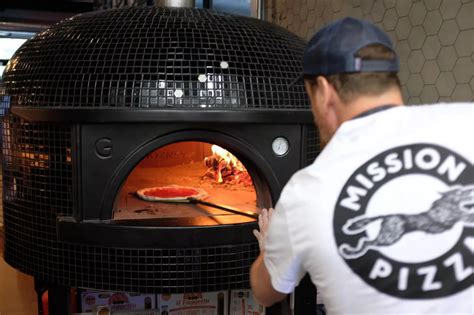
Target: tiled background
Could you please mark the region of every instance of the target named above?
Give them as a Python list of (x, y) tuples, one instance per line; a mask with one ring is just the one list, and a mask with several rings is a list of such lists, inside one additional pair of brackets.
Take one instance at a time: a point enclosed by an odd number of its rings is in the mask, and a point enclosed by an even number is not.
[(408, 104), (419, 104), (452, 101), (474, 101), (474, 0), (265, 0), (265, 19), (281, 26), (304, 38), (309, 39), (315, 31), (332, 20), (346, 16), (351, 16), (370, 20), (388, 32), (396, 46), (401, 62), (401, 70), (399, 74), (405, 99)]

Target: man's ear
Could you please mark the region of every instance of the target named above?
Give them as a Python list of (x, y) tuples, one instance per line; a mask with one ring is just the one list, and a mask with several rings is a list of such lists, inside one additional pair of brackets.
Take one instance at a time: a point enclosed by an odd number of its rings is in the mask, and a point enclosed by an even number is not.
[(342, 102), (334, 86), (330, 84), (328, 80), (324, 77), (321, 76), (317, 78), (318, 89), (316, 93), (318, 101), (318, 106), (322, 116), (326, 120), (326, 124), (331, 135), (335, 132), (342, 122), (340, 114)]
[(308, 80), (304, 80), (305, 89), (309, 97), (311, 102), (313, 103), (314, 93), (315, 95), (316, 88), (312, 82)]
[(318, 76), (316, 80), (317, 80), (317, 84), (318, 88), (316, 92), (316, 96), (318, 100), (318, 105), (320, 109), (323, 113), (327, 113), (330, 109), (332, 98), (332, 93), (333, 91), (331, 86), (325, 77), (321, 76)]

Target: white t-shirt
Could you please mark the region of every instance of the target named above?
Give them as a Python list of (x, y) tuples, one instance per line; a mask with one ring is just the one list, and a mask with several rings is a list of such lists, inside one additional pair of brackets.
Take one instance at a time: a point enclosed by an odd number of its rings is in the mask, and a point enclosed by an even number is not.
[(309, 273), (321, 294), (329, 314), (474, 314), (473, 264), (474, 234), (474, 103), (404, 107), (397, 107), (344, 122), (313, 164), (296, 173), (283, 190), (271, 220), (265, 245), (265, 264), (271, 276), (272, 284), (276, 290), (285, 293), (292, 292), (305, 273)]

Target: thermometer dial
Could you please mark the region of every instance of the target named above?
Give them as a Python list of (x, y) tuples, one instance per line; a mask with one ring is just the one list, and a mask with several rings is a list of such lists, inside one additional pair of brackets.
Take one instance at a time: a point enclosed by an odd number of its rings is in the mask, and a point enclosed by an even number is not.
[(278, 137), (274, 139), (272, 143), (272, 149), (275, 155), (279, 156), (283, 156), (287, 154), (289, 150), (289, 143), (287, 139), (283, 137)]

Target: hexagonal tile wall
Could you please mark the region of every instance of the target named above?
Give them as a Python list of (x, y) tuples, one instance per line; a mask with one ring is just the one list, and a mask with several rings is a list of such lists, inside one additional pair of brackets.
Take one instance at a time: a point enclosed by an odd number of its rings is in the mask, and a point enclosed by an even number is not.
[(440, 12), (436, 11), (432, 11), (427, 14), (425, 19), (423, 23), (423, 27), (427, 35), (434, 35), (438, 32), (443, 20), (442, 19)]
[(383, 20), (383, 25), (385, 30), (388, 31), (394, 30), (397, 23), (398, 17), (395, 9), (393, 7), (392, 9), (388, 9), (385, 13)]
[(433, 84), (435, 83), (440, 72), (439, 68), (435, 60), (429, 60), (424, 63), (421, 73), (423, 80), (425, 84)]
[(410, 33), (411, 27), (411, 25), (408, 17), (406, 16), (407, 17), (402, 17), (398, 19), (397, 24), (395, 28), (395, 32), (398, 40), (400, 40), (407, 39)]
[(426, 60), (429, 60), (436, 59), (438, 55), (441, 48), (441, 43), (440, 45), (439, 38), (435, 35), (431, 36), (428, 36), (425, 40), (422, 49), (423, 54)]
[(455, 41), (459, 33), (459, 29), (455, 20), (446, 20), (448, 21), (444, 21), (438, 33), (440, 40), (441, 44), (444, 46), (448, 45), (452, 45)]
[(408, 39), (411, 49), (420, 49), (422, 46), (426, 38), (426, 34), (422, 26), (420, 25), (421, 26), (416, 26), (412, 28), (409, 36)]
[(395, 6), (397, 2), (397, 0), (384, 0), (385, 9), (386, 7), (387, 9), (395, 7)]
[(460, 84), (455, 87), (455, 88), (451, 96), (453, 100), (453, 101), (457, 101), (461, 102), (467, 100), (465, 99), (469, 99), (473, 100), (473, 90), (470, 88), (469, 84)]
[(469, 3), (466, 3), (462, 5), (456, 17), (456, 21), (458, 25), (461, 30), (473, 29), (474, 27), (474, 19), (472, 13), (473, 15), (474, 9), (474, 2), (470, 1)]
[[(470, 29), (472, 30), (464, 30), (460, 32), (458, 36), (454, 45), (458, 56), (469, 56), (473, 54), (474, 52), (474, 29)], [(474, 17), (471, 18), (474, 20)]]
[(300, 36), (308, 39), (322, 26), (338, 18), (352, 16), (372, 21), (387, 32), (394, 42), (396, 50), (400, 58), (400, 70), (399, 74), (405, 101), (412, 104), (431, 103), (438, 101), (473, 101), (474, 81), (473, 77), (474, 49), (474, 0), (272, 0), (265, 2), (266, 17), (271, 22), (281, 25)]
[(420, 96), (423, 88), (424, 84), (423, 80), (420, 74), (411, 74), (410, 78), (408, 79), (407, 86), (410, 96)]
[(439, 97), (436, 87), (433, 85), (425, 85), (423, 88), (422, 93), (420, 97), (421, 101), (425, 104), (432, 104), (437, 102)]
[(440, 10), (442, 17), (446, 20), (455, 18), (461, 6), (461, 0), (450, 0), (448, 1), (444, 1), (441, 5)]
[(400, 63), (400, 70), (398, 74), (399, 79), (402, 86), (402, 87), (406, 85), (409, 77), (410, 77), (410, 72), (408, 68), (408, 65), (404, 63)]
[(427, 9), (427, 10), (432, 11), (430, 10), (435, 10), (439, 9), (440, 6), (442, 1), (440, 0), (423, 0)]
[(469, 83), (473, 76), (474, 72), (474, 64), (470, 57), (462, 57), (457, 60), (453, 70), (453, 73), (457, 83)]
[(455, 49), (454, 46), (444, 46), (446, 47), (442, 47), (437, 58), (437, 62), (439, 66), (442, 71), (450, 71), (453, 69), (454, 65), (455, 64), (458, 57)]
[(412, 4), (412, 0), (398, 0), (396, 6), (396, 10), (398, 14), (399, 18), (400, 17), (408, 16), (408, 13), (409, 15)]
[(377, 0), (379, 1), (375, 1), (371, 11), (371, 15), (373, 22), (381, 22), (383, 18), (385, 12), (385, 8), (383, 2), (384, 1)]
[(412, 50), (410, 54), (408, 60), (408, 67), (411, 73), (419, 73), (421, 70), (424, 64), (425, 59), (421, 50)]
[(414, 2), (410, 10), (409, 16), (412, 26), (421, 25), (423, 22), (425, 18), (427, 11), (423, 2), (419, 1), (418, 2)]
[(437, 80), (436, 83), (436, 87), (438, 92), (440, 96), (448, 97), (451, 96), (456, 86), (456, 83), (453, 74), (450, 72), (444, 72), (439, 75)]

